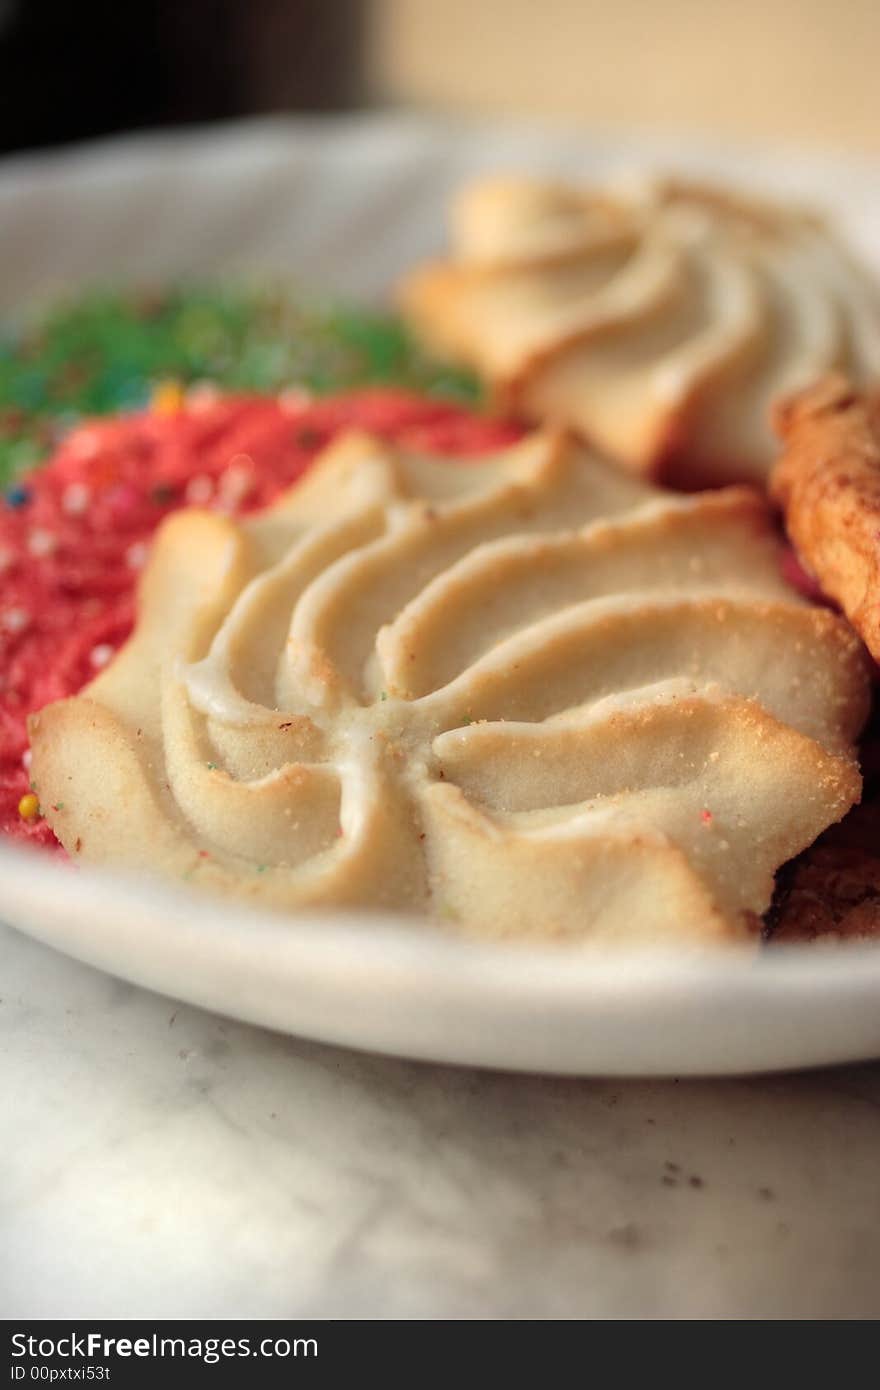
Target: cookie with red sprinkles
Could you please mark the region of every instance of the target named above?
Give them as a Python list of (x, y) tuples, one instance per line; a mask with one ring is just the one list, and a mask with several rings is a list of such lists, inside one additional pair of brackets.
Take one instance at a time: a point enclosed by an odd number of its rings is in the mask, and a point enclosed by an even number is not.
[(476, 414), (454, 404), (393, 389), (374, 389), (312, 399), (307, 392), (290, 390), (274, 396), (224, 395), (210, 386), (184, 390), (172, 382), (157, 389), (149, 411), (84, 421), (66, 436), (43, 468), (14, 482), (0, 500), (0, 833), (48, 846), (56, 844), (29, 783), (26, 717), (47, 703), (77, 692), (110, 659), (132, 630), (138, 577), (147, 558), (151, 535), (164, 517), (177, 508), (193, 504), (236, 514), (266, 506), (305, 471), (316, 454), (345, 429), (362, 428), (410, 448), (454, 456), (478, 454), (510, 443), (519, 433), (513, 425)]

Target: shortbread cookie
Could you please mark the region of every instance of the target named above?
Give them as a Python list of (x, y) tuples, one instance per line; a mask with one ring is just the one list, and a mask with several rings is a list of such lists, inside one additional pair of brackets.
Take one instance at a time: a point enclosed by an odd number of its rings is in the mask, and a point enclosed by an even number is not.
[(775, 422), (784, 448), (771, 476), (771, 492), (783, 508), (786, 528), (801, 560), (825, 593), (839, 604), (876, 659), (880, 659), (880, 393), (860, 395), (846, 379), (833, 375), (779, 406)]
[(862, 646), (844, 621), (801, 600), (780, 578), (778, 545), (762, 501), (743, 488), (690, 497), (669, 494), (610, 468), (563, 435), (539, 433), (493, 457), (455, 465), (397, 451), (365, 435), (351, 435), (326, 452), (306, 479), (265, 512), (237, 520), (196, 509), (176, 514), (160, 530), (141, 591), (139, 621), (132, 641), (80, 696), (51, 705), (31, 720), (34, 777), (46, 815), (72, 856), (151, 870), (274, 907), (346, 906), (427, 914), (465, 931), (493, 936), (631, 943), (754, 939), (778, 867), (854, 804), (861, 784), (852, 749), (868, 703)]
[(465, 188), (452, 207), (450, 259), (415, 270), (401, 286), (401, 305), (415, 328), (431, 345), (474, 366), (494, 388), (500, 405), (529, 419), (569, 425), (636, 473), (657, 473), (686, 484), (765, 479), (775, 453), (769, 415), (772, 402), (837, 366), (861, 380), (880, 371), (880, 295), (874, 282), (819, 219), (793, 208), (738, 199), (722, 191), (670, 180), (651, 183), (627, 198), (561, 184), (489, 179)]

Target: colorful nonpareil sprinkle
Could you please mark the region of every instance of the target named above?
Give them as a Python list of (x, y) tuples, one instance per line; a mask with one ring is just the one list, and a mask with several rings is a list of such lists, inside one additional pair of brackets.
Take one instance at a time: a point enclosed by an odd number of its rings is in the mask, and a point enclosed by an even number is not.
[(174, 414), (183, 408), (185, 399), (184, 389), (179, 382), (171, 381), (165, 381), (159, 383), (152, 391), (149, 404), (150, 410), (157, 414)]

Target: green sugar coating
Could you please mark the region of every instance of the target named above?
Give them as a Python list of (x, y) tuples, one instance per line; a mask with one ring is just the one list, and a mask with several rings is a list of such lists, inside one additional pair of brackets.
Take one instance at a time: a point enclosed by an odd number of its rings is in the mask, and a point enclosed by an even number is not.
[(479, 386), (467, 372), (431, 360), (413, 342), (399, 320), (384, 311), (314, 301), (279, 286), (193, 283), (157, 290), (89, 290), (0, 330), (0, 487), (45, 459), (59, 436), (82, 416), (143, 408), (157, 382), (170, 378), (184, 385), (203, 380), (229, 391), (271, 393), (289, 386), (304, 386), (318, 395), (382, 383), (474, 406), (480, 400)]

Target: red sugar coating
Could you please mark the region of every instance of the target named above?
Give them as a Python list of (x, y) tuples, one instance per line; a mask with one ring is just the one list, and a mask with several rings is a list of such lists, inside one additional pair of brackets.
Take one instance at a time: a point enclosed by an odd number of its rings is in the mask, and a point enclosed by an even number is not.
[(345, 428), (360, 427), (408, 447), (453, 456), (481, 453), (511, 443), (521, 433), (510, 423), (477, 416), (457, 406), (391, 390), (371, 390), (307, 403), (292, 397), (207, 397), (178, 411), (132, 415), (86, 422), (67, 436), (47, 465), (24, 481), (26, 500), (17, 506), (0, 501), (0, 833), (58, 848), (52, 832), (43, 820), (22, 821), (16, 809), (30, 782), (23, 761), (28, 745), (25, 722), (28, 713), (79, 690), (129, 635), (134, 618), (135, 587), (151, 533), (169, 512), (192, 501), (238, 513), (262, 507), (302, 474), (316, 454)]

